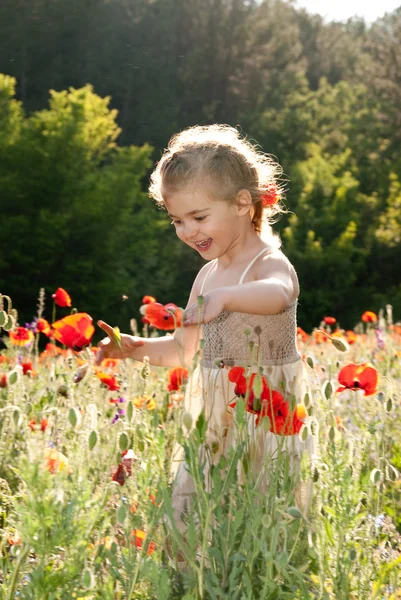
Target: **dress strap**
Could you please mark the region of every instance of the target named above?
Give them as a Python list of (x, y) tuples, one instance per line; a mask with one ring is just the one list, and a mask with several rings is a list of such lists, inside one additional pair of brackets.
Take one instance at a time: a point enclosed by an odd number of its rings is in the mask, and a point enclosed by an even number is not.
[(203, 295), (203, 290), (207, 279), (214, 267), (217, 262), (217, 258), (210, 262), (212, 262), (212, 264), (205, 277), (202, 284), (200, 292), (200, 295)]
[(239, 283), (240, 286), (242, 284), (245, 277), (249, 270), (260, 256), (266, 252), (268, 250), (272, 251), (271, 250), (273, 249), (269, 246), (263, 248), (251, 261), (246, 268), (242, 274)]

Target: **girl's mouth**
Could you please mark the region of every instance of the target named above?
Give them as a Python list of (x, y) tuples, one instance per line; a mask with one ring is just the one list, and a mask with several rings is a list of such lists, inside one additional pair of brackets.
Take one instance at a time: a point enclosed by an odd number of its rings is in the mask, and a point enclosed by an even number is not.
[(206, 239), (199, 242), (195, 242), (197, 249), (203, 252), (208, 250), (210, 248), (212, 241), (211, 237)]

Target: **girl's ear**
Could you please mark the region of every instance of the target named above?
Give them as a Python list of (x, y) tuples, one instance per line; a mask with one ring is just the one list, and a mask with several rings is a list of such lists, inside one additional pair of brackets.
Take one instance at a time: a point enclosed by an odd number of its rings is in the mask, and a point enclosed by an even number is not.
[(249, 190), (243, 189), (237, 193), (236, 200), (237, 210), (239, 216), (243, 216), (250, 212), (253, 205), (252, 200), (251, 194), (250, 194)]

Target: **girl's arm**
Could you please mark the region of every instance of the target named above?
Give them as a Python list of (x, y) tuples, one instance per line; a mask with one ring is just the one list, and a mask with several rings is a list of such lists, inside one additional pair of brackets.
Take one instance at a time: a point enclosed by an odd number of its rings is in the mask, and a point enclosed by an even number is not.
[(244, 284), (222, 288), (224, 309), (232, 312), (239, 312), (253, 314), (275, 314), (283, 310), (299, 296), (299, 286), (296, 274), (292, 266), (283, 254), (279, 253), (275, 256), (269, 255), (262, 259), (255, 272), (255, 280)]
[[(295, 272), (284, 256), (268, 256), (263, 263), (255, 273), (255, 280), (247, 283), (217, 288), (212, 290), (204, 295), (204, 303), (202, 317), (202, 323), (208, 323), (215, 318), (224, 310), (243, 313), (264, 315), (275, 314), (285, 309), (298, 295), (298, 284)], [(185, 327), (192, 327), (197, 320), (197, 307), (195, 303), (186, 309), (184, 323)]]
[[(121, 334), (121, 348), (114, 340), (113, 327), (100, 320), (97, 325), (109, 336), (98, 343), (99, 350), (96, 357), (96, 363), (99, 364), (105, 358), (131, 358), (143, 362), (144, 356), (148, 357), (151, 365), (165, 367), (170, 367), (190, 364), (199, 348), (199, 342), (201, 338), (201, 329), (197, 324), (197, 320), (192, 327), (177, 328), (173, 335), (156, 338), (143, 338), (126, 334)], [(199, 293), (203, 267), (194, 281), (188, 302), (187, 307), (197, 302), (197, 297)]]

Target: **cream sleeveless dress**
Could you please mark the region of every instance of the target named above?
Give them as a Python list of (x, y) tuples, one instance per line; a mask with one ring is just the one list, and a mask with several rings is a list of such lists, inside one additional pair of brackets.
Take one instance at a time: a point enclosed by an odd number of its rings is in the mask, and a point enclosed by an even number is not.
[[(221, 457), (236, 440), (236, 430), (233, 409), (228, 406), (236, 397), (234, 392), (235, 384), (227, 380), (230, 366), (251, 366), (250, 340), (259, 347), (258, 364), (263, 367), (263, 375), (267, 380), (270, 388), (279, 391), (286, 399), (295, 394), (297, 404), (303, 401), (309, 387), (306, 369), (296, 345), (296, 300), (279, 313), (270, 315), (260, 315), (223, 311), (214, 320), (202, 326), (202, 334), (204, 342), (201, 361), (191, 375), (186, 388), (184, 410), (191, 414), (194, 426), (203, 409), (207, 422), (206, 445), (203, 456), (207, 458), (205, 469), (206, 487), (210, 486), (208, 474), (211, 461), (216, 465)], [(296, 435), (282, 437), (266, 431), (261, 425), (255, 426), (256, 415), (246, 412), (249, 437), (249, 461), (252, 472), (259, 475), (258, 486), (261, 493), (266, 492), (268, 480), (263, 474), (264, 463), (277, 457), (279, 449), (288, 453), (293, 473), (299, 469), (301, 453), (306, 450), (312, 458), (315, 451), (315, 443), (310, 435), (305, 443)], [(173, 481), (173, 506), (176, 524), (180, 531), (184, 531), (185, 524), (181, 517), (189, 505), (194, 489), (194, 483), (187, 469), (181, 445), (175, 444), (170, 475)], [(312, 485), (310, 481), (298, 487), (297, 502), (300, 509), (305, 513), (309, 505)], [(240, 286), (249, 270), (260, 256), (273, 251), (272, 247), (266, 247), (253, 258), (244, 271), (239, 281)], [(217, 259), (212, 261), (202, 285), (201, 295), (208, 277), (217, 264)], [(243, 481), (243, 474), (239, 472), (239, 482)]]

